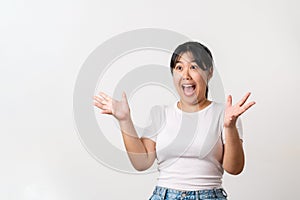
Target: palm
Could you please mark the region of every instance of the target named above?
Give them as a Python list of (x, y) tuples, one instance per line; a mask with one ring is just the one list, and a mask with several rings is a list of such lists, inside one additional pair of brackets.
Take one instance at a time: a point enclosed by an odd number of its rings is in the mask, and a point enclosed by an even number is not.
[(95, 99), (94, 105), (102, 110), (101, 113), (104, 114), (108, 114), (113, 115), (116, 119), (121, 120), (125, 120), (128, 116), (129, 118), (129, 111), (130, 111), (129, 107), (125, 93), (123, 93), (121, 101), (120, 101), (113, 99), (104, 93), (100, 91), (99, 95), (95, 96), (94, 97), (94, 101)]
[(252, 106), (256, 103), (253, 101), (249, 103), (245, 104), (245, 103), (250, 95), (250, 93), (247, 93), (237, 104), (233, 105), (232, 104), (232, 98), (230, 94), (228, 97), (226, 107), (225, 109), (224, 124), (225, 127), (230, 127), (235, 126), (235, 125), (237, 118)]

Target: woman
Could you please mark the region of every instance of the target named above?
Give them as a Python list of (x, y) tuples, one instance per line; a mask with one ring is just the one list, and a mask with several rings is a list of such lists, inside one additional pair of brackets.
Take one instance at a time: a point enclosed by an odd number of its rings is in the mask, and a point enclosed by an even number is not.
[(146, 129), (143, 136), (139, 139), (130, 116), (130, 111), (125, 93), (123, 93), (121, 101), (115, 100), (101, 92), (94, 99), (94, 105), (101, 109), (101, 113), (113, 115), (118, 120), (127, 152), (133, 167), (140, 171), (149, 169), (157, 158), (159, 174), (157, 185), (150, 199), (154, 200), (165, 199), (169, 200), (182, 199), (227, 199), (227, 195), (222, 186), (222, 177), (224, 169), (231, 174), (237, 175), (244, 169), (244, 155), (242, 143), (242, 131), (241, 122), (238, 117), (256, 102), (245, 103), (251, 93), (247, 93), (237, 104), (232, 105), (232, 96), (228, 96), (226, 105), (207, 100), (208, 88), (208, 82), (213, 74), (213, 60), (212, 55), (208, 48), (197, 42), (186, 42), (176, 48), (172, 56), (170, 66), (174, 85), (181, 100), (170, 106), (156, 106), (151, 110), (152, 122)]

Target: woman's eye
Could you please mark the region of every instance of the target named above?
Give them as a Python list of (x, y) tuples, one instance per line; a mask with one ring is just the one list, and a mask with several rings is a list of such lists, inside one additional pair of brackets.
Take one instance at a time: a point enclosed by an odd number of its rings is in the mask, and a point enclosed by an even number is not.
[(192, 67), (191, 65), (191, 69), (197, 69), (198, 67), (193, 65)]
[(176, 70), (182, 70), (182, 66), (176, 66)]

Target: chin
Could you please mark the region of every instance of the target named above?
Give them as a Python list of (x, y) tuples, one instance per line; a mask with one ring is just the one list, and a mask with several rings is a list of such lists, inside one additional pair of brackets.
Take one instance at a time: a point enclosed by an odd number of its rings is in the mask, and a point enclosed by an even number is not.
[(196, 96), (186, 97), (188, 96), (183, 95), (182, 97), (181, 95), (181, 100), (189, 104), (195, 105), (196, 104), (199, 102), (199, 98)]

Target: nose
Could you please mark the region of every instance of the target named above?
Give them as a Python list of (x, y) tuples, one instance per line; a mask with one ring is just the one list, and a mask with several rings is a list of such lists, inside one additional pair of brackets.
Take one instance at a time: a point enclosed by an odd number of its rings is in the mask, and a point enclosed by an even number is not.
[(183, 71), (182, 78), (184, 80), (191, 80), (191, 77), (189, 73), (189, 69), (187, 68)]

